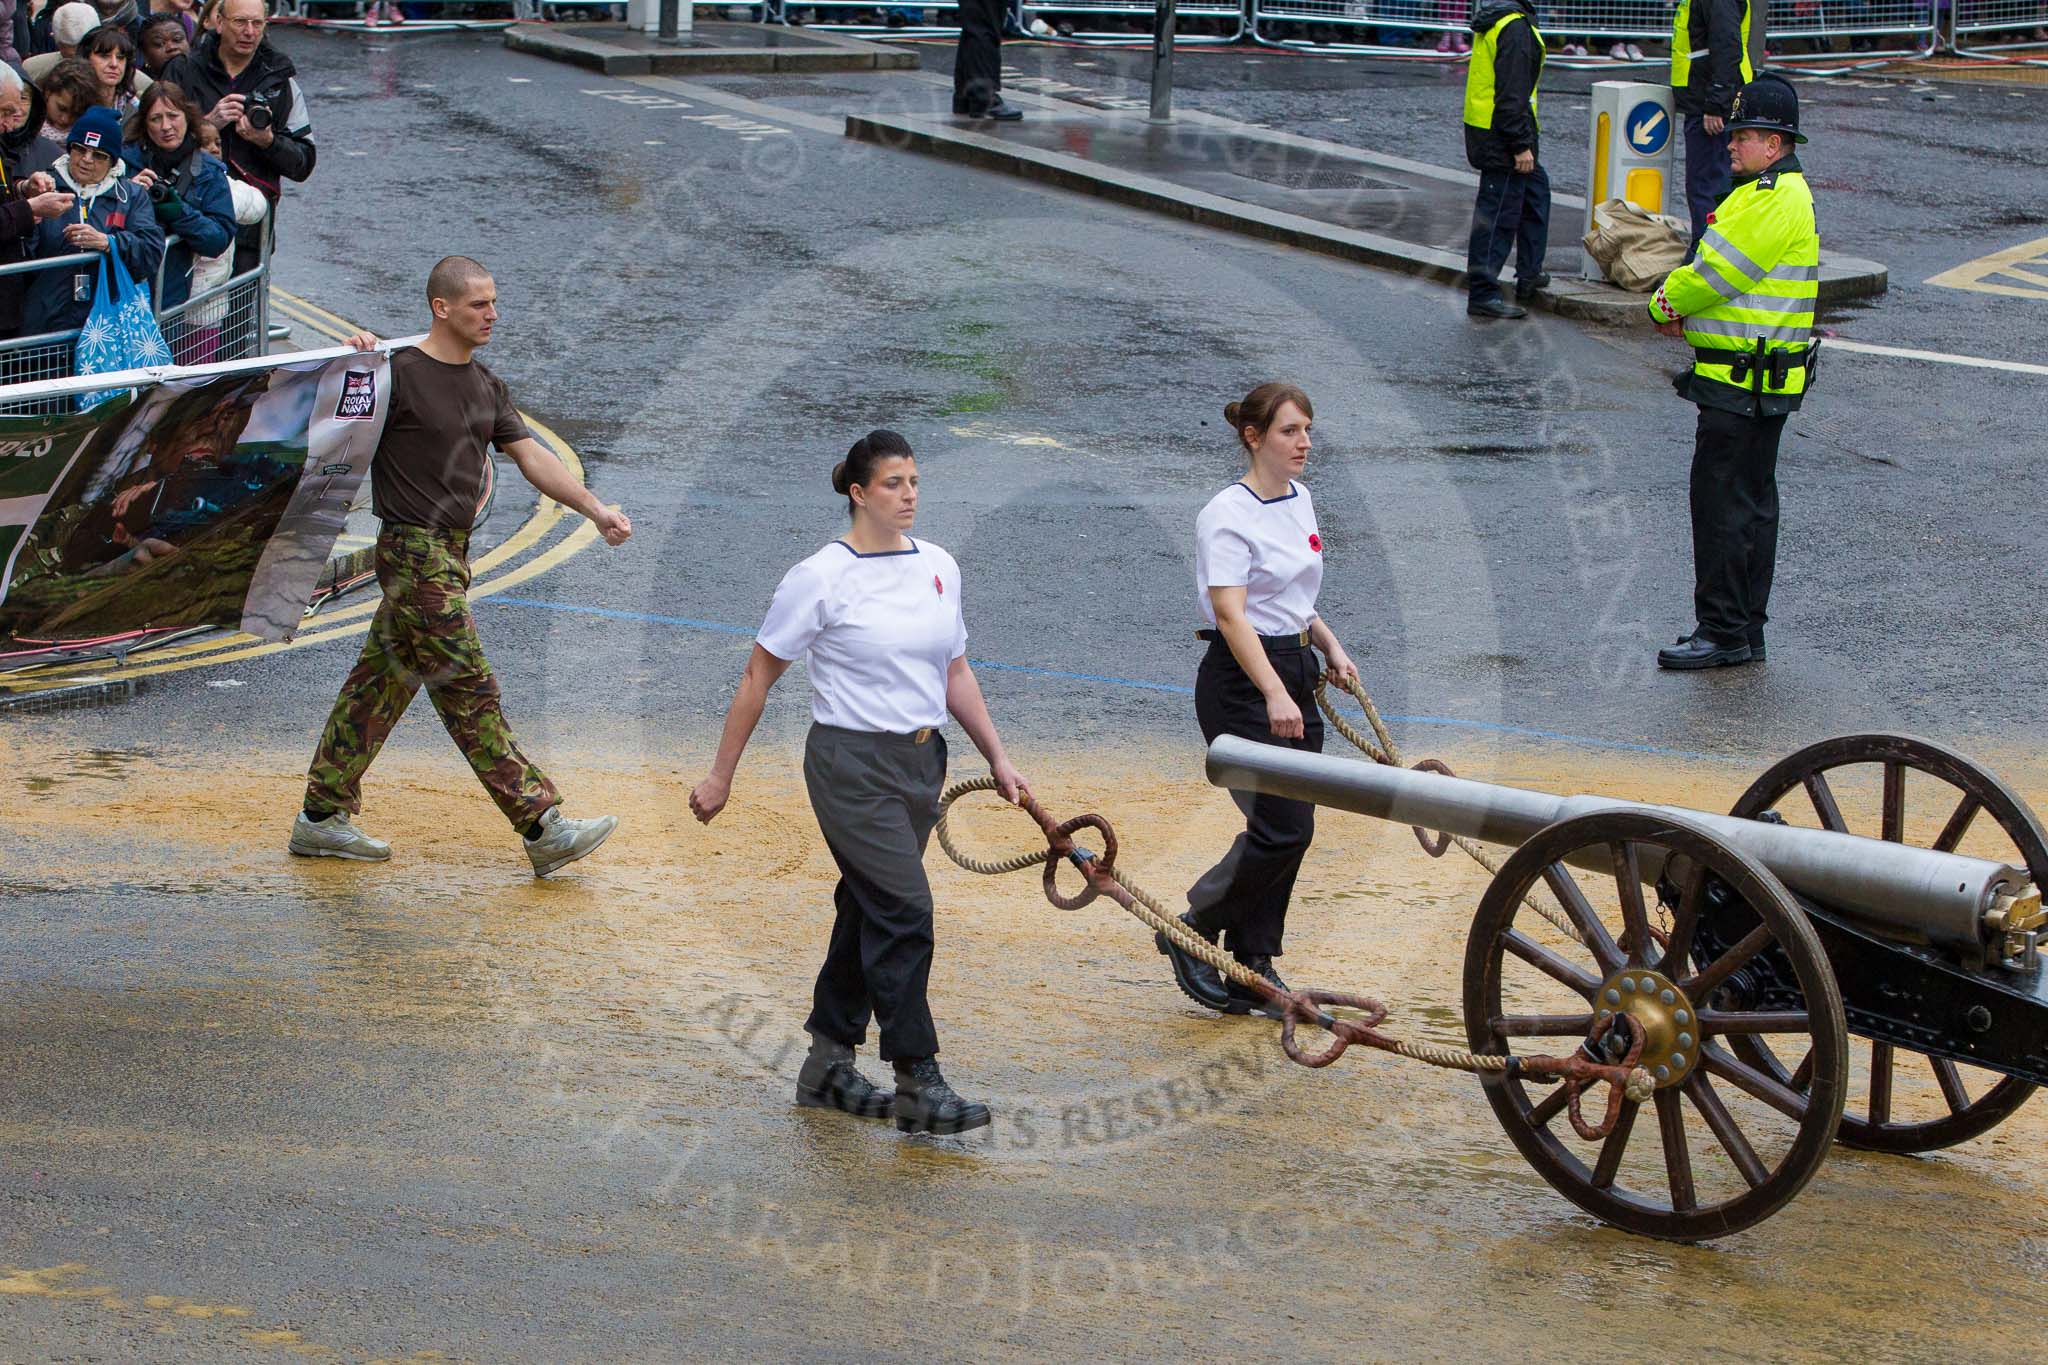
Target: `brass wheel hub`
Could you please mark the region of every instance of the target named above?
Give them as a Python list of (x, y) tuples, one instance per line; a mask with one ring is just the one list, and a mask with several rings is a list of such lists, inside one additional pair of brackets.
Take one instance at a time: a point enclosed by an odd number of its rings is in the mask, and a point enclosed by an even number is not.
[(1667, 977), (1647, 969), (1624, 969), (1608, 979), (1594, 998), (1596, 1024), (1624, 1014), (1644, 1040), (1638, 1064), (1649, 1072), (1659, 1090), (1680, 1084), (1698, 1066), (1700, 1031), (1691, 1001)]

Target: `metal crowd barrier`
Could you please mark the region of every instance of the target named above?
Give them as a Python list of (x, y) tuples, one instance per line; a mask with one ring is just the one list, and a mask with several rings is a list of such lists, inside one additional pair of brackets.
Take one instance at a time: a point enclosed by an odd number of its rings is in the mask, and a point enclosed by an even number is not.
[[(1329, 51), (1383, 51), (1428, 46), (1430, 38), (1447, 33), (1470, 38), (1471, 0), (1251, 0), (1251, 34), (1257, 42), (1270, 46)], [(1540, 27), (1551, 42), (1579, 40), (1603, 47), (1618, 42), (1667, 42), (1671, 33), (1674, 0), (1564, 0), (1541, 6)], [(1331, 32), (1350, 32), (1354, 38), (1331, 39)], [(1417, 34), (1420, 42), (1402, 41)]]
[[(271, 219), (264, 218), (259, 264), (155, 316), (176, 365), (195, 365), (264, 355), (268, 345), (271, 248)], [(78, 328), (0, 340), (0, 386), (73, 377)], [(0, 416), (62, 415), (74, 410), (70, 396), (0, 402)], [(0, 275), (21, 274), (98, 263), (99, 253), (87, 252), (0, 266)], [(152, 299), (161, 297), (163, 274), (161, 265), (152, 290)]]
[(1787, 44), (1805, 42), (1813, 54), (1833, 54), (1844, 39), (1850, 52), (1870, 56), (1928, 56), (1939, 46), (1941, 38), (1935, 0), (1769, 0), (1766, 18), (1766, 35), (1778, 58), (1796, 60), (1803, 54), (1789, 50)]
[[(945, 0), (941, 3), (876, 3), (872, 0), (778, 0), (767, 13), (769, 22), (790, 23), (790, 14), (810, 13), (802, 25), (828, 31), (892, 34), (903, 37), (933, 37), (954, 35), (960, 31), (957, 23), (943, 24), (934, 22), (935, 12), (957, 14), (957, 0)], [(868, 12), (879, 16), (881, 22), (863, 19)], [(887, 22), (892, 14), (901, 21), (894, 24)]]
[[(1059, 0), (1055, 3), (1035, 3), (1025, 6), (1033, 16), (1052, 22), (1051, 16), (1094, 16), (1118, 18), (1138, 23), (1138, 31), (1089, 30), (1076, 24), (1070, 39), (1101, 45), (1151, 45), (1156, 22), (1157, 5), (1149, 0)], [(1176, 6), (1177, 25), (1185, 25), (1188, 20), (1220, 21), (1219, 32), (1190, 32), (1184, 27), (1177, 26), (1176, 43), (1186, 45), (1238, 43), (1247, 34), (1248, 22), (1244, 0), (1184, 0)]]
[(1959, 54), (2009, 51), (2016, 48), (2048, 46), (2048, 0), (1950, 0), (1952, 6), (1948, 36), (1949, 46)]
[(403, 5), (416, 9), (488, 9), (513, 11), (502, 16), (482, 17), (427, 14), (395, 21), (380, 21), (376, 16), (380, 8), (375, 0), (277, 0), (276, 16), (310, 27), (354, 31), (434, 33), (467, 30), (500, 31), (517, 22), (516, 0), (411, 0), (402, 0)]

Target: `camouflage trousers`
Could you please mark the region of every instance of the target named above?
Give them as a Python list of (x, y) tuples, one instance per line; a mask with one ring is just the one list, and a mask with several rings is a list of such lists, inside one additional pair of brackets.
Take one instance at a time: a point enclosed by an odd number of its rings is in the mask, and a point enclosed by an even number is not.
[(504, 815), (517, 828), (524, 829), (560, 800), (553, 785), (521, 752), (501, 707), (499, 685), (485, 657), (468, 604), (467, 532), (384, 525), (375, 548), (375, 570), (383, 595), (358, 661), (342, 687), (309, 770), (305, 806), (314, 812), (359, 811), (361, 779), (422, 684), (449, 734)]

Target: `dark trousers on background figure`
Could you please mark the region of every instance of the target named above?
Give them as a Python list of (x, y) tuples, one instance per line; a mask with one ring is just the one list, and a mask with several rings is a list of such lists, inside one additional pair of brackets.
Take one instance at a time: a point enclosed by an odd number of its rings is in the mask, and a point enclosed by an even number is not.
[(1542, 271), (1546, 250), (1551, 198), (1547, 174), (1540, 163), (1526, 175), (1507, 170), (1483, 170), (1474, 209), (1468, 258), (1468, 285), (1471, 303), (1491, 302), (1501, 298), (1500, 274), (1512, 251), (1519, 281), (1531, 281)]
[(1754, 418), (1710, 407), (1700, 407), (1691, 479), (1690, 498), (1695, 564), (1695, 612), (1699, 629), (1716, 644), (1761, 643), (1774, 574), (1779, 522), (1779, 498), (1775, 475), (1779, 444), (1786, 419), (1784, 415)]
[[(1193, 922), (1203, 933), (1223, 932), (1222, 946), (1240, 959), (1281, 955), (1286, 914), (1300, 864), (1314, 836), (1314, 804), (1261, 794), (1232, 791), (1232, 798), (1247, 817), (1247, 826), (1221, 860), (1187, 892)], [(1288, 748), (1320, 752), (1323, 746), (1323, 723), (1313, 698), (1319, 667), (1316, 654), (1308, 645), (1268, 646), (1268, 658), (1304, 716), (1304, 737), (1284, 740), (1271, 734), (1265, 700), (1221, 639), (1212, 642), (1199, 667), (1195, 691), (1197, 719), (1206, 742), (1224, 733)]]
[(912, 736), (855, 731), (813, 724), (806, 741), (803, 775), (818, 823), (841, 874), (834, 895), (836, 913), (825, 960), (815, 983), (813, 1011), (804, 1027), (815, 1037), (858, 1048), (872, 1016), (878, 1027), (880, 1057), (886, 1061), (934, 1056), (939, 1048), (926, 994), (934, 946), (933, 902), (922, 859), (937, 817), (946, 759), (946, 741), (934, 731), (921, 744)]
[(1001, 95), (1000, 52), (1001, 28), (1007, 7), (1004, 0), (960, 0), (956, 14), (961, 28), (956, 54), (954, 78), (953, 113), (960, 115), (982, 115), (996, 106)]
[(1730, 191), (1732, 183), (1728, 132), (1710, 135), (1705, 132), (1702, 116), (1688, 115), (1684, 117), (1686, 198), (1691, 221), (1691, 247), (1696, 248), (1708, 225), (1708, 218)]

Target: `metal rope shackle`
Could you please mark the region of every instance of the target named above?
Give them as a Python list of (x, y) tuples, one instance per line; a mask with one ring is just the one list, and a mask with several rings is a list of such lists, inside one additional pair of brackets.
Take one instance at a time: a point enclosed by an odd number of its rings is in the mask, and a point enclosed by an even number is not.
[[(1580, 1051), (1566, 1057), (1485, 1055), (1395, 1038), (1377, 1031), (1387, 1014), (1385, 1005), (1364, 996), (1315, 989), (1284, 991), (1190, 929), (1116, 866), (1117, 839), (1107, 819), (1092, 813), (1057, 822), (1028, 792), (1018, 804), (1040, 828), (1048, 846), (997, 860), (978, 859), (962, 851), (952, 838), (949, 822), (952, 807), (961, 797), (999, 787), (991, 775), (956, 782), (942, 793), (935, 833), (941, 848), (958, 867), (982, 875), (1004, 875), (1042, 865), (1044, 894), (1055, 907), (1074, 910), (1105, 896), (1188, 953), (1282, 1009), (1280, 1043), (1290, 1061), (1317, 1069), (1331, 1064), (1355, 1043), (1444, 1068), (1479, 1074), (1519, 1074), (1540, 1080), (1555, 1078), (1568, 1086), (1571, 1123), (1588, 1140), (1604, 1137), (1617, 1122), (1624, 1096), (1639, 1103), (1648, 1098), (1655, 1082), (1637, 1063), (1641, 1038), (1620, 1065), (1602, 1063)], [(1586, 1125), (1580, 1111), (1580, 1092), (1597, 1083), (1611, 1087), (1603, 1124)], [(1075, 865), (1087, 880), (1081, 891), (1070, 898), (1059, 893), (1055, 877), (1062, 861)], [(1332, 1037), (1328, 1049), (1309, 1053), (1295, 1038), (1299, 1024), (1318, 1026)], [(1106, 848), (1099, 854), (1073, 843), (1072, 834), (1084, 828), (1100, 832)], [(1358, 1011), (1358, 1017), (1336, 1016), (1329, 1007)]]

